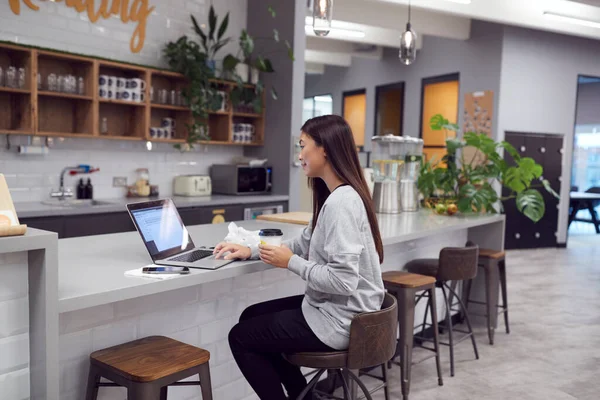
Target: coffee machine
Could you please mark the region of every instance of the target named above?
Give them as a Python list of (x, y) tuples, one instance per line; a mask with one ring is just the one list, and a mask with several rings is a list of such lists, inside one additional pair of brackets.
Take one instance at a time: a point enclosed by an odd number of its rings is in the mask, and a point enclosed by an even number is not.
[(400, 207), (402, 211), (411, 212), (419, 210), (419, 193), (417, 185), (423, 154), (423, 147), (424, 143), (422, 139), (411, 137), (406, 137), (406, 150), (405, 163), (403, 169), (403, 176), (400, 182)]
[(388, 213), (393, 214), (401, 212), (400, 203), (400, 188), (407, 149), (406, 144), (406, 138), (389, 134), (388, 135), (374, 136), (372, 139), (372, 145), (373, 159), (372, 163), (374, 187), (373, 194), (373, 199), (377, 213)]

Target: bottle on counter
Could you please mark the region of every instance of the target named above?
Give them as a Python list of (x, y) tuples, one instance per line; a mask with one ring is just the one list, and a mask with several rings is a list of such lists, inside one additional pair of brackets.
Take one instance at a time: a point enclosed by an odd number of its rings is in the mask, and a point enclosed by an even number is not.
[(85, 199), (86, 193), (86, 186), (84, 183), (83, 178), (79, 180), (79, 184), (78, 184), (76, 192), (77, 194), (77, 199)]
[(85, 190), (84, 191), (86, 200), (87, 199), (93, 199), (93, 187), (91, 183), (91, 179), (89, 177), (85, 186)]

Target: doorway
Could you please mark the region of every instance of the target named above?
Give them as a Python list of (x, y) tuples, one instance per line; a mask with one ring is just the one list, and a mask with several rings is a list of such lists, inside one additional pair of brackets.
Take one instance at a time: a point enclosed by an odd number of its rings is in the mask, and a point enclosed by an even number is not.
[(441, 160), (446, 153), (446, 139), (454, 137), (454, 132), (450, 132), (447, 138), (443, 132), (431, 130), (429, 122), (432, 117), (437, 114), (442, 114), (451, 123), (457, 123), (458, 119), (459, 101), (459, 73), (450, 74), (422, 79), (421, 106), (420, 135), (424, 142), (424, 157), (426, 162), (435, 157), (435, 160)]
[(600, 200), (600, 116), (597, 111), (600, 104), (600, 77), (579, 75), (577, 83), (577, 93), (571, 176), (571, 186), (569, 203), (568, 242), (570, 247), (580, 245), (600, 244), (600, 218), (599, 214)]
[(356, 146), (359, 147), (364, 147), (366, 111), (366, 89), (360, 89), (351, 91), (343, 92), (342, 97), (342, 116), (350, 126), (354, 137)]
[(376, 86), (375, 109), (375, 116), (374, 135), (378, 136), (390, 134), (398, 136), (403, 136), (403, 130), (404, 92), (404, 82), (398, 82), (398, 83)]

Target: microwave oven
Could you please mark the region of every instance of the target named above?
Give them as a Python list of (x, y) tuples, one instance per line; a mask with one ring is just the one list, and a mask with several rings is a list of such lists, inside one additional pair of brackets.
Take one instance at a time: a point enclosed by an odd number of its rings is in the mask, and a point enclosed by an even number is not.
[(269, 166), (252, 167), (248, 165), (222, 164), (216, 164), (211, 166), (210, 171), (210, 175), (212, 183), (212, 189), (213, 193), (227, 194), (232, 195), (245, 195), (270, 193), (272, 186), (272, 168)]

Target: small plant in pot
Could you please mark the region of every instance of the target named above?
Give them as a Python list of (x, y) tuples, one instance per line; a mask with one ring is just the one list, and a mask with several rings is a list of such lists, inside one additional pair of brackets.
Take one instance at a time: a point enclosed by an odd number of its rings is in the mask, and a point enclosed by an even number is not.
[[(264, 55), (256, 54), (255, 42), (262, 40), (273, 41), (274, 44), (281, 43), (278, 30), (274, 29), (272, 37), (252, 37), (246, 30), (242, 30), (238, 41), (239, 49), (235, 55), (229, 54), (223, 59), (223, 70), (226, 75), (236, 81), (237, 85), (232, 90), (231, 97), (234, 108), (239, 109), (239, 107), (246, 108), (251, 106), (255, 113), (260, 113), (262, 109), (262, 94), (264, 91), (264, 85), (260, 80), (259, 73), (271, 73), (275, 72), (271, 60)], [(294, 55), (289, 41), (285, 40), (284, 43), (286, 53), (290, 60), (294, 61)], [(267, 10), (272, 18), (276, 18), (276, 12), (270, 5)], [(271, 95), (274, 100), (278, 98), (276, 89), (271, 87)], [(249, 88), (244, 85), (249, 83), (255, 85), (253, 90), (246, 90)]]
[[(496, 142), (484, 133), (466, 132), (461, 139), (446, 139), (447, 153), (441, 161), (431, 160), (422, 164), (418, 184), (419, 191), (423, 195), (425, 205), (432, 208), (439, 214), (446, 214), (479, 212), (496, 213), (501, 212), (502, 202), (514, 200), (519, 211), (534, 222), (540, 221), (545, 212), (545, 202), (537, 188), (543, 188), (557, 198), (558, 194), (552, 189), (548, 181), (541, 179), (543, 168), (531, 158), (520, 156), (514, 147), (507, 142)], [(433, 130), (458, 132), (458, 125), (449, 123), (443, 116), (439, 114), (431, 118), (430, 125)], [(509, 154), (513, 161), (510, 165), (497, 150), (503, 150)], [(502, 185), (504, 194), (500, 197), (494, 185)], [(446, 164), (445, 168), (441, 163)]]
[(209, 10), (208, 27), (208, 32), (205, 33), (201, 26), (197, 21), (195, 17), (191, 16), (194, 29), (201, 39), (200, 43), (207, 57), (206, 62), (209, 68), (216, 72), (216, 56), (219, 51), (233, 39), (230, 37), (224, 37), (229, 21), (229, 11), (219, 25), (218, 19), (212, 3)]

